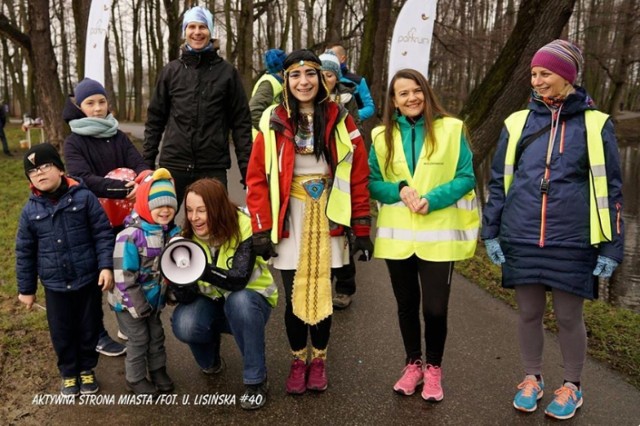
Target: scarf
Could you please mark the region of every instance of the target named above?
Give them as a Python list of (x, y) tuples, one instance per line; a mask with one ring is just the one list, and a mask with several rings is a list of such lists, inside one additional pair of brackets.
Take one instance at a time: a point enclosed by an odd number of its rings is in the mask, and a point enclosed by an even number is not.
[(566, 97), (550, 97), (542, 96), (532, 89), (532, 97), (533, 99), (541, 102), (554, 109), (558, 109), (562, 106), (565, 101)]
[(108, 114), (105, 118), (87, 117), (68, 121), (72, 132), (84, 136), (90, 136), (98, 138), (108, 138), (114, 136), (117, 132), (119, 123), (113, 116), (112, 114)]

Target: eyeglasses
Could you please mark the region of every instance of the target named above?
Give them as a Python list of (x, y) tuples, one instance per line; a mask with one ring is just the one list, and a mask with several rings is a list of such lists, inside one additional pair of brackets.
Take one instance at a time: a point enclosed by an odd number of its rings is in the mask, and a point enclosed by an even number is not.
[(36, 167), (28, 170), (27, 172), (28, 176), (34, 176), (39, 172), (45, 173), (49, 171), (53, 165), (53, 163), (46, 163)]

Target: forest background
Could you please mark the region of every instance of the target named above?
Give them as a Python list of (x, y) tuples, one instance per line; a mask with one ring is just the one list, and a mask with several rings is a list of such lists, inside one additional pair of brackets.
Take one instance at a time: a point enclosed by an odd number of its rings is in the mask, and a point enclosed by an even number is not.
[[(431, 52), (430, 81), (450, 111), (464, 118), (471, 133), (476, 167), (490, 155), (505, 116), (523, 106), (529, 93), (529, 59), (540, 46), (558, 37), (568, 38), (584, 48), (585, 64), (581, 79), (600, 109), (615, 115), (621, 110), (640, 110), (640, 13), (638, 0), (439, 0)], [(247, 94), (263, 69), (262, 53), (276, 46), (288, 52), (302, 47), (321, 52), (328, 43), (339, 42), (347, 47), (350, 68), (367, 78), (378, 110), (382, 110), (387, 80), (386, 69), (389, 44), (396, 18), (405, 0), (218, 0), (208, 1), (170, 0), (113, 0), (105, 61), (105, 77), (112, 110), (119, 121), (144, 121), (149, 97), (162, 66), (180, 54), (182, 13), (194, 4), (208, 7), (215, 16), (215, 35), (221, 42), (220, 54), (239, 68)], [(84, 75), (86, 29), (91, 2), (87, 0), (0, 0), (0, 62), (0, 100), (10, 106), (10, 114), (20, 117), (24, 114), (43, 117), (47, 139), (60, 145), (68, 131), (60, 117), (65, 98)], [(370, 128), (378, 121), (374, 119), (366, 123)]]

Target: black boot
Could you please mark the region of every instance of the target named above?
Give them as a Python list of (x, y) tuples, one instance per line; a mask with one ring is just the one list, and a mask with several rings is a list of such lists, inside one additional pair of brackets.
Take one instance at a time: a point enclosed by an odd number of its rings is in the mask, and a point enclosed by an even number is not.
[(150, 372), (151, 381), (155, 386), (158, 391), (162, 393), (168, 393), (174, 391), (174, 384), (172, 380), (168, 375), (166, 371), (166, 367), (162, 367), (158, 369)]
[(141, 380), (136, 382), (132, 382), (126, 381), (126, 386), (127, 390), (132, 392), (138, 395), (147, 395), (156, 396), (158, 393), (154, 385), (145, 377)]

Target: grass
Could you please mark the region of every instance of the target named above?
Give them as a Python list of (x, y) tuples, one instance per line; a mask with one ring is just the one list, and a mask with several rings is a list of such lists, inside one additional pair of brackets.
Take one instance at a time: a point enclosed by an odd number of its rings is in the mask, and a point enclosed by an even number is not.
[[(615, 307), (600, 301), (586, 301), (584, 308), (584, 314), (588, 337), (588, 354), (598, 360), (605, 363), (622, 374), (630, 384), (640, 389), (640, 314), (634, 312), (627, 309)], [(478, 285), (496, 298), (515, 308), (516, 304), (513, 290), (502, 289), (500, 268), (490, 262), (483, 247), (479, 245), (474, 258), (456, 263), (456, 271)], [(547, 308), (544, 320), (545, 328), (554, 332), (558, 332), (549, 293), (547, 299)]]

